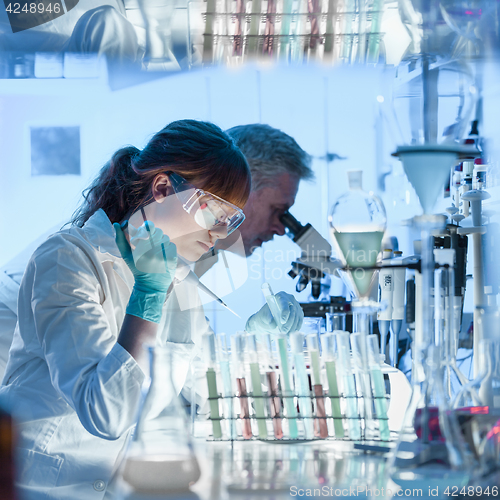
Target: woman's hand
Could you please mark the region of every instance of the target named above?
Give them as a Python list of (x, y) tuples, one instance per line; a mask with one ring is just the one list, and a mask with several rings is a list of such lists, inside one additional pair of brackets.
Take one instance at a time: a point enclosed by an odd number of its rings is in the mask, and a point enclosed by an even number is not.
[[(298, 330), (301, 328), (304, 316), (301, 306), (293, 296), (282, 291), (275, 294), (276, 300), (280, 313), (281, 327), (281, 331), (288, 334)], [(264, 332), (265, 333), (281, 333), (272, 315), (268, 305), (266, 304), (256, 313), (249, 318), (246, 324), (245, 330), (250, 333)]]
[(137, 230), (130, 225), (131, 242), (134, 248), (132, 249), (119, 224), (114, 223), (116, 243), (125, 262), (133, 274), (135, 282), (126, 313), (156, 323), (160, 321), (163, 304), (168, 290), (173, 280), (177, 264), (177, 254), (175, 245), (171, 243), (168, 237), (148, 221), (149, 231), (143, 226)]
[(143, 224), (138, 230), (129, 225), (129, 233), (131, 237), (132, 249), (119, 223), (114, 224), (116, 234), (115, 239), (117, 245), (124, 260), (134, 276), (136, 288), (147, 293), (155, 292), (166, 293), (173, 280), (177, 265), (177, 256), (176, 247), (162, 231), (155, 227), (153, 223), (148, 221), (149, 232)]

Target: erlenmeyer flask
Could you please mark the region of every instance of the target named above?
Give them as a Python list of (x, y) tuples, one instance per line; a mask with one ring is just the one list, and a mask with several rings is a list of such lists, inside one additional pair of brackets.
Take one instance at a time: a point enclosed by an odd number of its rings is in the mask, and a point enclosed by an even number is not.
[(500, 376), (499, 372), (500, 352), (500, 342), (486, 339), (482, 339), (479, 343), (479, 353), (480, 361), (479, 365), (482, 369), (479, 375), (472, 381), (463, 387), (457, 396), (454, 403), (454, 408), (477, 406), (481, 406), (488, 407), (489, 410), (495, 409), (500, 411)]
[(392, 480), (401, 487), (416, 485), (434, 487), (460, 487), (466, 485), (470, 477), (472, 465), (472, 457), (466, 446), (461, 433), (456, 414), (449, 409), (443, 383), (443, 369), (441, 363), (441, 348), (431, 344), (427, 352), (427, 362), (425, 368), (425, 377), (420, 384), (414, 383), (411, 401), (407, 409), (398, 441), (389, 465), (389, 473)]
[(384, 207), (380, 199), (374, 195), (362, 190), (362, 171), (348, 171), (349, 191), (340, 197), (333, 206), (329, 216), (329, 221), (332, 239), (336, 244), (345, 265), (352, 269), (341, 272), (349, 287), (358, 299), (367, 299), (373, 283), (374, 270), (370, 269), (376, 264), (381, 248), (381, 244), (387, 221)]
[(185, 491), (199, 479), (201, 472), (191, 442), (186, 412), (180, 402), (172, 377), (172, 354), (169, 346), (147, 347), (150, 361), (150, 382), (140, 410), (136, 429), (121, 468), (121, 476), (124, 482), (128, 483), (136, 492), (164, 494)]

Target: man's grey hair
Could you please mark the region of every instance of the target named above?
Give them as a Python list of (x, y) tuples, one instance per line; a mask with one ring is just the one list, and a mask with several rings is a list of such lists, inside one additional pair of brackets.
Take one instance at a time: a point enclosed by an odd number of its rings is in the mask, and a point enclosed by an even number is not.
[(308, 180), (314, 178), (314, 174), (311, 168), (312, 157), (302, 149), (292, 137), (282, 131), (265, 124), (250, 124), (233, 127), (225, 132), (231, 136), (245, 156), (250, 167), (252, 178), (252, 191), (257, 191), (265, 187), (275, 185), (276, 177), (283, 174), (295, 175), (300, 179)]

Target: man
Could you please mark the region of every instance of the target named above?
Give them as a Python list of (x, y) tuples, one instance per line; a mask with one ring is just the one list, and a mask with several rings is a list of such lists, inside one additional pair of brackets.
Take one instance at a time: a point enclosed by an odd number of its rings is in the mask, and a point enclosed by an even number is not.
[(294, 203), (300, 180), (312, 179), (314, 175), (311, 169), (311, 156), (302, 149), (292, 137), (277, 129), (265, 124), (252, 124), (233, 127), (226, 131), (234, 140), (245, 156), (249, 164), (252, 176), (252, 189), (250, 197), (244, 208), (246, 219), (240, 227), (246, 256), (250, 256), (253, 252), (265, 242), (272, 240), (275, 235), (285, 235), (285, 228), (279, 219)]
[(241, 246), (236, 245), (241, 234), (245, 256), (248, 257), (265, 242), (272, 240), (275, 235), (285, 235), (285, 228), (279, 219), (294, 204), (300, 181), (315, 178), (311, 166), (311, 156), (303, 150), (291, 136), (266, 124), (250, 124), (237, 126), (225, 131), (232, 137), (247, 159), (252, 175), (252, 191), (244, 208), (245, 220), (238, 230), (227, 238), (218, 242), (214, 249), (198, 262), (195, 267), (195, 272), (199, 277), (217, 262), (216, 254), (218, 250), (227, 250), (239, 254)]

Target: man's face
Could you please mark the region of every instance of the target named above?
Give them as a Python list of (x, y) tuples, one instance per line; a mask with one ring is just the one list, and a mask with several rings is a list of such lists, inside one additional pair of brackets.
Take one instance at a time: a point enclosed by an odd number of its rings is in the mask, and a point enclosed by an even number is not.
[(252, 191), (248, 200), (243, 209), (246, 217), (239, 229), (241, 233), (245, 249), (246, 256), (250, 256), (256, 248), (261, 246), (265, 242), (273, 239), (275, 234), (281, 235), (285, 235), (285, 228), (278, 218), (294, 204), (299, 185), (299, 177), (285, 173), (280, 175), (275, 178), (274, 186), (269, 187), (265, 187), (257, 191)]

